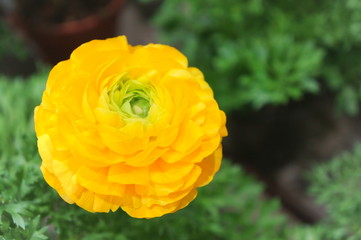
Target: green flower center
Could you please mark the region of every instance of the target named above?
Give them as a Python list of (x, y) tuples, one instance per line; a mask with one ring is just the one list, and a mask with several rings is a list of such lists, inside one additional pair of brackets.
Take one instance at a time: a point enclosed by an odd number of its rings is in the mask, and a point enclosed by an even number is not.
[(141, 97), (135, 97), (130, 101), (130, 105), (133, 113), (134, 114), (140, 117), (144, 118), (148, 116), (148, 114), (150, 106), (149, 100), (145, 99)]
[(118, 81), (114, 84), (108, 92), (109, 100), (109, 105), (112, 110), (118, 112), (125, 118), (147, 118), (150, 108), (152, 104), (151, 94), (152, 88), (150, 84), (146, 82), (142, 82), (137, 80), (133, 80), (126, 77), (123, 77)]

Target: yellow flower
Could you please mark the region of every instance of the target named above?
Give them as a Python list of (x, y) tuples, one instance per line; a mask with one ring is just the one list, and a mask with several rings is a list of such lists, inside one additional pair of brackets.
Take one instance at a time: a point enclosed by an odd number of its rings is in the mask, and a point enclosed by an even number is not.
[(38, 146), (42, 161), (41, 170), (47, 183), (56, 190), (66, 202), (76, 204), (89, 212), (102, 212), (115, 211), (120, 207), (130, 215), (139, 218), (152, 218), (176, 211), (188, 205), (197, 196), (197, 188), (208, 184), (219, 169), (222, 157), (221, 138), (227, 135), (225, 114), (221, 111), (213, 97), (212, 91), (199, 70), (188, 66), (186, 57), (174, 48), (158, 44), (151, 44), (144, 46), (129, 46), (126, 37), (121, 36), (112, 39), (96, 40), (83, 44), (74, 51), (69, 60), (61, 62), (51, 70), (41, 104), (35, 110), (35, 127), (38, 140)]

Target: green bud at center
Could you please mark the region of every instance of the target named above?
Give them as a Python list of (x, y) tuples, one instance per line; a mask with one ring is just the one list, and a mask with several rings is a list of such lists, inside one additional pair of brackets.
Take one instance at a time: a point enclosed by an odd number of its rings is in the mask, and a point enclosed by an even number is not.
[(149, 100), (147, 100), (141, 97), (134, 97), (130, 102), (131, 107), (133, 114), (134, 114), (142, 118), (144, 118), (148, 116), (149, 108), (150, 110), (150, 105)]
[(108, 92), (109, 100), (109, 105), (112, 110), (120, 113), (125, 119), (136, 118), (146, 118), (151, 107), (152, 103), (150, 96), (152, 87), (148, 83), (130, 79), (123, 76), (116, 84), (114, 84)]

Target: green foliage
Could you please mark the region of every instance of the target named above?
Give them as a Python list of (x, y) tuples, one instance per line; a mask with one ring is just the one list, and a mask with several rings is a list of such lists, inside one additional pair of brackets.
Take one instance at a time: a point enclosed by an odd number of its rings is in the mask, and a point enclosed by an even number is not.
[(114, 213), (102, 213), (96, 214), (90, 213), (76, 206), (65, 203), (44, 181), (39, 170), (40, 162), (36, 146), (36, 139), (33, 128), (33, 108), (39, 104), (46, 76), (41, 74), (27, 81), (19, 79), (0, 79), (0, 146), (0, 239), (13, 240), (25, 239), (34, 240), (50, 239), (85, 240), (110, 239), (118, 240), (135, 239), (165, 239), (169, 240), (208, 239), (242, 239), (246, 240), (261, 239), (284, 239), (286, 219), (278, 212), (279, 206), (278, 201), (266, 199), (262, 194), (263, 186), (245, 173), (239, 166), (232, 165), (228, 160), (224, 160), (221, 170), (210, 185), (200, 189), (198, 197), (188, 207), (173, 214), (166, 215), (162, 217), (148, 220), (142, 219), (133, 219), (120, 210)]
[(219, 1), (215, 0), (206, 1), (196, 0), (187, 1), (175, 0), (165, 1), (154, 21), (160, 29), (161, 39), (168, 43), (181, 47), (183, 52), (189, 57), (190, 64), (199, 68), (205, 73), (206, 79), (215, 91), (215, 95), (224, 110), (228, 111), (250, 106), (255, 110), (267, 104), (286, 104), (290, 99), (298, 100), (306, 92), (317, 93), (319, 88), (320, 80), (324, 80), (327, 86), (337, 93), (337, 104), (340, 111), (353, 114), (358, 112), (361, 95), (361, 47), (361, 2), (357, 0), (316, 1), (308, 0), (297, 2), (290, 0), (248, 0), (244, 1), (232, 0)]
[(320, 2), (309, 0), (302, 2), (302, 6), (295, 8), (293, 2), (289, 0), (278, 0), (283, 11), (287, 11), (290, 9), (296, 9), (292, 13), (291, 25), (299, 27), (294, 27), (294, 31), (297, 36), (306, 39), (314, 39), (320, 47), (324, 48), (326, 55), (324, 61), (320, 69), (320, 75), (331, 89), (337, 93), (337, 107), (339, 111), (353, 115), (359, 112), (359, 104), (361, 97), (361, 84), (360, 80), (361, 76), (361, 50), (360, 46), (361, 40), (361, 2), (358, 0), (346, 0), (326, 1)]
[(4, 21), (0, 21), (0, 58), (7, 55), (9, 56), (11, 55), (16, 57), (20, 59), (21, 60), (25, 59), (28, 55), (29, 54), (22, 41), (15, 35), (11, 32), (7, 26), (6, 26)]
[[(309, 75), (317, 66), (322, 55), (315, 48), (311, 42), (303, 43), (298, 42), (286, 35), (270, 35), (267, 40), (257, 38), (252, 41), (245, 41), (239, 40), (238, 42), (228, 41), (220, 41), (216, 56), (213, 60), (214, 68), (218, 71), (212, 73), (209, 77), (210, 82), (215, 89), (215, 91), (220, 90), (219, 94), (221, 103), (225, 110), (230, 109), (234, 109), (245, 104), (252, 104), (253, 108), (258, 109), (265, 105), (270, 103), (277, 104), (282, 104), (287, 103), (289, 99), (299, 99), (302, 95), (304, 91), (311, 92), (317, 92), (318, 88), (318, 82)], [(225, 79), (221, 83), (220, 79)], [(227, 81), (227, 79), (232, 79), (232, 81)]]
[[(198, 67), (204, 71), (207, 80), (213, 88), (222, 108), (227, 111), (250, 105), (252, 107), (257, 109), (267, 104), (285, 104), (291, 99), (299, 99), (306, 92), (317, 92), (318, 84), (315, 78), (323, 56), (323, 50), (316, 46), (313, 39), (307, 40), (299, 39), (291, 32), (287, 13), (283, 12), (272, 2), (264, 0), (255, 0), (241, 1), (233, 0), (221, 1), (213, 0), (205, 2), (200, 0), (194, 0), (186, 2), (179, 0), (171, 0), (165, 2), (156, 19), (156, 23), (161, 27), (162, 38), (166, 41), (182, 46), (183, 50), (190, 60), (190, 64)], [(174, 14), (175, 9), (181, 14)]]
[[(39, 97), (43, 88), (43, 82), (44, 75), (34, 76), (32, 80), (28, 82), (23, 82), (19, 79), (0, 79), (0, 170), (0, 236), (7, 240), (18, 239), (28, 239), (35, 240), (46, 239), (44, 232), (46, 229), (40, 226), (40, 217), (38, 216), (44, 209), (43, 205), (48, 196), (45, 190), (45, 186), (39, 174), (39, 161), (33, 128), (32, 114), (34, 107), (39, 101)], [(40, 194), (43, 198), (37, 198)]]
[(360, 191), (361, 175), (359, 171), (361, 168), (361, 143), (356, 145), (352, 153), (344, 153), (328, 162), (317, 167), (310, 172), (309, 177), (311, 184), (310, 192), (317, 200), (321, 204), (326, 206), (328, 215), (322, 222), (315, 226), (298, 227), (292, 234), (292, 240), (302, 240), (306, 239), (315, 240), (356, 240), (361, 239), (361, 198)]

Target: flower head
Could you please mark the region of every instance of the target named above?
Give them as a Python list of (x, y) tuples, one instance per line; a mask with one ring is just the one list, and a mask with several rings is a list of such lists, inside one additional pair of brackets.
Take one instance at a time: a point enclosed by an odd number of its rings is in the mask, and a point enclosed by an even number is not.
[(199, 70), (188, 66), (187, 59), (177, 50), (168, 46), (157, 44), (135, 47), (128, 45), (126, 37), (122, 36), (111, 39), (96, 40), (83, 44), (74, 51), (69, 59), (56, 65), (50, 73), (40, 106), (35, 109), (35, 127), (38, 140), (38, 146), (42, 161), (41, 170), (46, 181), (67, 203), (75, 203), (89, 212), (102, 212), (115, 211), (120, 207), (130, 215), (139, 218), (152, 218), (176, 211), (186, 206), (196, 197), (197, 189), (209, 183), (219, 168), (222, 156), (221, 140), (227, 133), (225, 126), (225, 116), (214, 99), (212, 91)]

